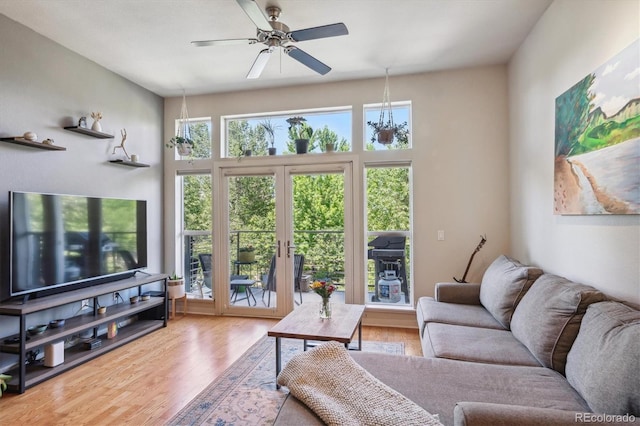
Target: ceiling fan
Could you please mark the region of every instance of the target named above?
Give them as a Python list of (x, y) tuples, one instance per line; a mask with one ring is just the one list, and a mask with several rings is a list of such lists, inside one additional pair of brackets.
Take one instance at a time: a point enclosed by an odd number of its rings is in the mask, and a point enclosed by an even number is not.
[(278, 20), (281, 12), (280, 8), (276, 6), (266, 6), (267, 18), (254, 0), (235, 0), (258, 28), (256, 38), (211, 40), (195, 41), (190, 42), (196, 46), (214, 46), (238, 44), (249, 44), (262, 43), (268, 47), (260, 51), (247, 75), (248, 79), (258, 78), (267, 64), (271, 54), (276, 48), (281, 47), (286, 54), (318, 73), (323, 75), (329, 72), (331, 68), (314, 57), (289, 43), (344, 35), (348, 35), (348, 30), (344, 23), (338, 23), (292, 31), (290, 31), (288, 26)]

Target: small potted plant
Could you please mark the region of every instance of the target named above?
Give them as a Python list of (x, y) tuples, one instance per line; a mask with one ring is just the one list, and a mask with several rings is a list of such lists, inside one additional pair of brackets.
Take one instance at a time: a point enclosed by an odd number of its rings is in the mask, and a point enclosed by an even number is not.
[(313, 135), (313, 128), (306, 123), (306, 118), (297, 116), (299, 117), (293, 117), (286, 120), (289, 125), (289, 135), (291, 139), (295, 141), (296, 147), (296, 153), (299, 154), (307, 153), (309, 142)]
[(275, 140), (275, 131), (281, 126), (274, 125), (270, 120), (266, 120), (262, 122), (261, 121), (260, 125), (265, 131), (266, 135), (268, 136), (269, 140), (270, 147), (268, 149), (268, 155), (273, 156), (271, 155), (276, 155)]
[(183, 276), (178, 276), (175, 272), (169, 276), (167, 286), (168, 284), (168, 291), (169, 299), (177, 299), (181, 298), (185, 296), (185, 282)]
[(192, 153), (193, 145), (193, 140), (187, 137), (179, 136), (175, 136), (168, 141), (165, 145), (167, 148), (172, 149), (175, 147), (181, 156), (187, 156)]
[(238, 250), (238, 262), (246, 263), (250, 263), (255, 261), (255, 250), (253, 246), (250, 245), (245, 247), (240, 247)]

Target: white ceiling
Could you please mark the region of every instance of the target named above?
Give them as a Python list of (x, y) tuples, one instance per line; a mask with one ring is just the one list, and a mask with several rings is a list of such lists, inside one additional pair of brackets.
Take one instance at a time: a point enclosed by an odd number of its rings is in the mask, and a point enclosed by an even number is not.
[(340, 22), (346, 23), (350, 35), (300, 42), (295, 45), (333, 68), (325, 77), (317, 74), (286, 55), (275, 53), (258, 80), (246, 80), (245, 76), (259, 51), (265, 47), (261, 44), (207, 47), (193, 47), (189, 41), (196, 40), (255, 37), (255, 26), (235, 0), (0, 0), (1, 13), (110, 70), (164, 97), (181, 95), (184, 90), (188, 95), (384, 76), (385, 67), (393, 75), (503, 63), (508, 60), (553, 0), (256, 0), (260, 6), (275, 5), (282, 9), (280, 20), (294, 30)]

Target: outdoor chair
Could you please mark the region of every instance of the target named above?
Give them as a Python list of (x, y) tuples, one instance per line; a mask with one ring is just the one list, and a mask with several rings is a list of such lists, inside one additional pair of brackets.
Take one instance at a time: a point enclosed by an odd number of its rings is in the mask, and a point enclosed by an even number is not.
[[(213, 295), (212, 278), (212, 254), (202, 253), (198, 255), (203, 274), (203, 282), (201, 285), (210, 288)], [(246, 275), (231, 275), (230, 278), (231, 281), (236, 280), (244, 280), (249, 277)], [(201, 291), (202, 294), (202, 288)]]
[[(302, 304), (302, 297), (301, 282), (305, 259), (304, 255), (298, 254), (294, 254), (294, 290), (298, 291), (300, 295), (300, 302), (295, 301), (296, 304)], [(276, 259), (274, 254), (271, 260), (266, 286), (263, 289), (262, 299), (264, 304), (264, 294), (268, 293), (266, 306), (270, 306), (270, 300), (271, 292), (276, 290)]]

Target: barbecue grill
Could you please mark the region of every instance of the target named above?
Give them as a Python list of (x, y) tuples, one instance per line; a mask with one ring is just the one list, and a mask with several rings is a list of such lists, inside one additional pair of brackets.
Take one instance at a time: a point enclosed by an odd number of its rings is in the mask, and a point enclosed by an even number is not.
[(378, 293), (379, 295), (378, 280), (381, 275), (385, 275), (385, 271), (395, 271), (395, 275), (401, 282), (401, 290), (404, 295), (405, 303), (409, 304), (409, 296), (406, 273), (405, 249), (406, 237), (402, 236), (379, 236), (367, 244), (372, 248), (368, 250), (368, 259), (374, 260), (375, 268), (375, 291), (372, 297), (372, 302), (379, 302)]

